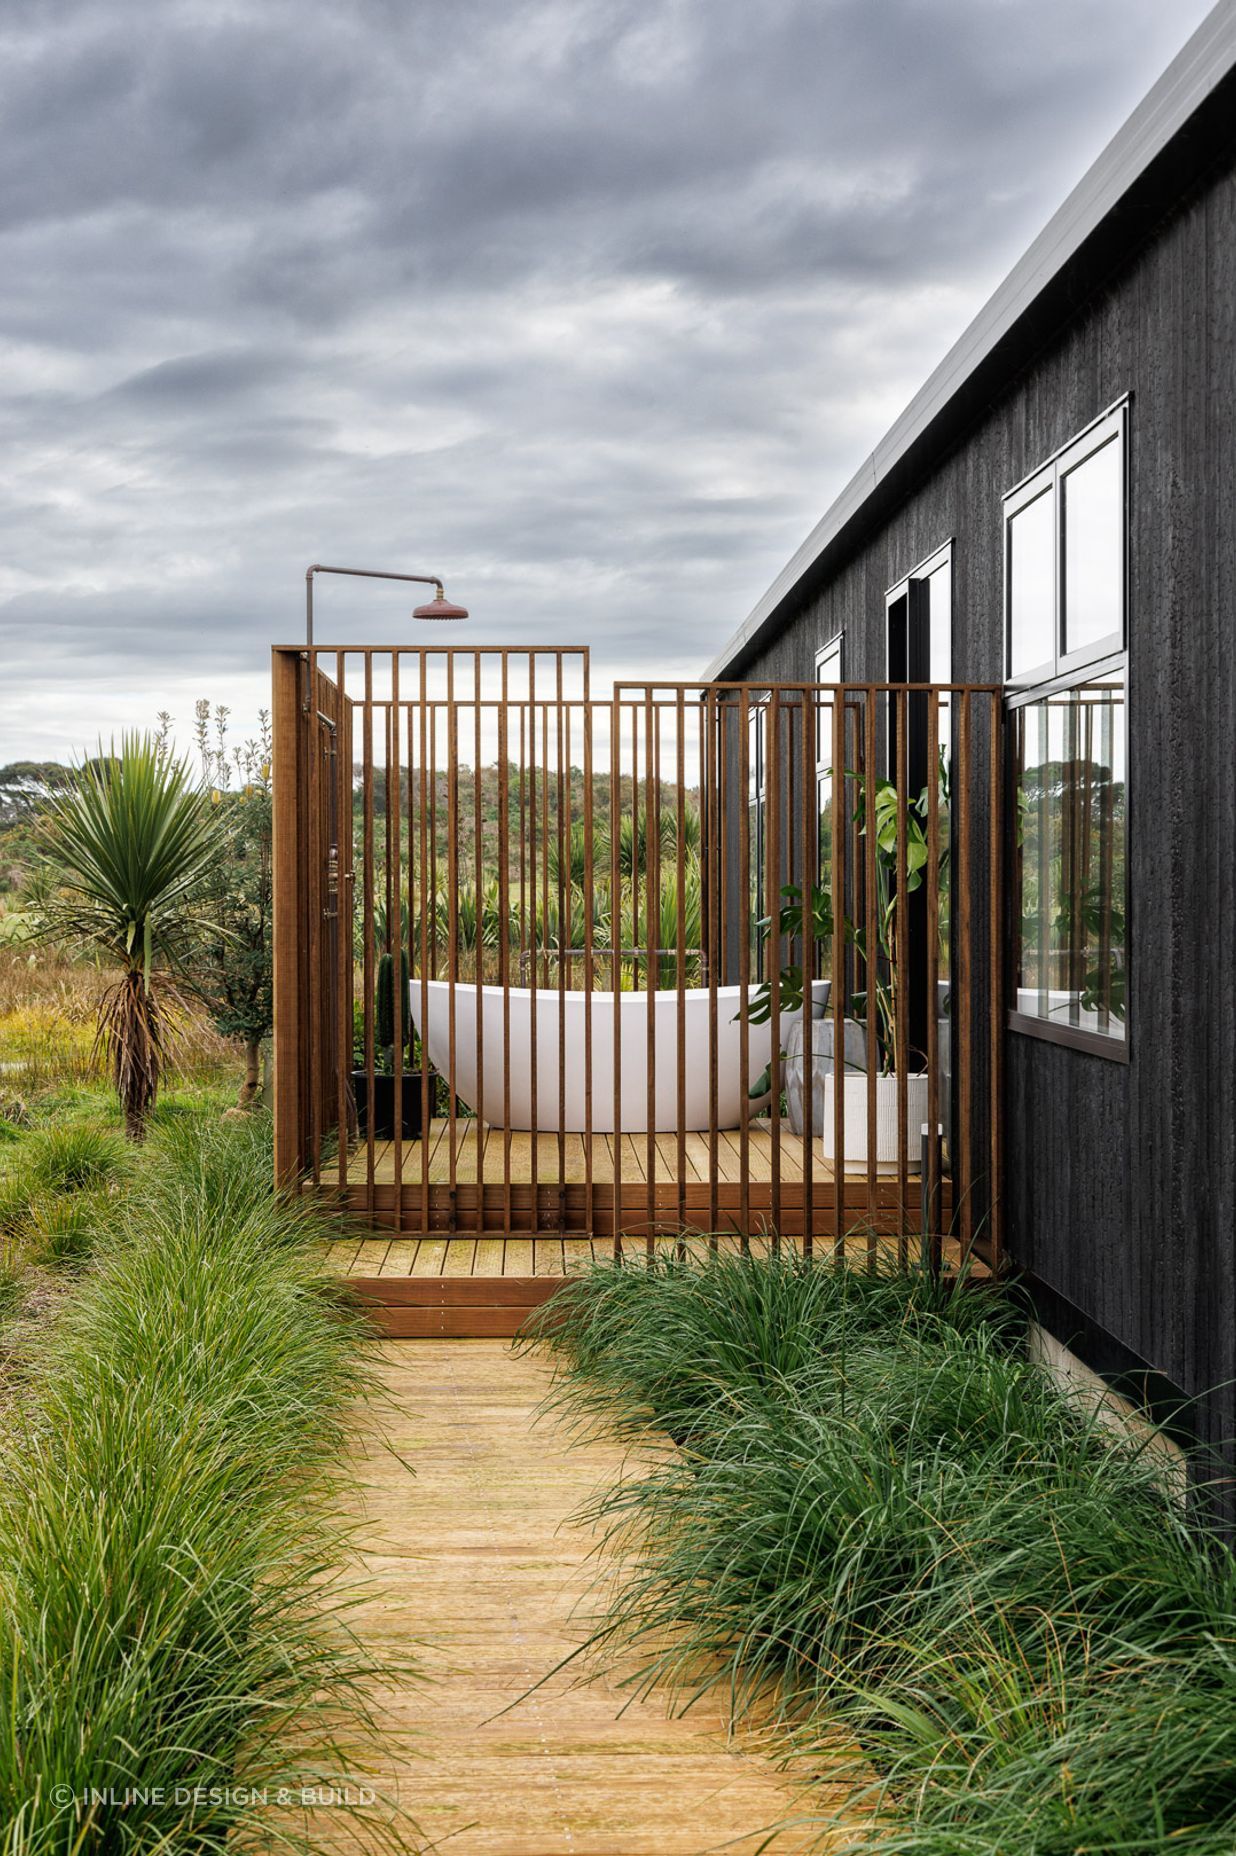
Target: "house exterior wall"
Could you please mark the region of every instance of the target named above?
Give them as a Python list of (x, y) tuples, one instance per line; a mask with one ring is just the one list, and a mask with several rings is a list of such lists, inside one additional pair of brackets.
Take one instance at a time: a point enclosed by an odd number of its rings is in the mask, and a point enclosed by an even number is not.
[(816, 649), (843, 628), (847, 680), (884, 678), (885, 591), (944, 542), (953, 538), (953, 678), (996, 683), (1002, 678), (1003, 495), (1119, 397), (1129, 393), (1129, 1061), (1126, 1065), (1010, 1032), (1005, 1035), (1005, 1230), (1012, 1259), (1149, 1367), (1199, 1401), (1192, 1418), (1211, 1443), (1236, 1436), (1236, 1395), (1208, 1390), (1236, 1376), (1236, 273), (1236, 166), (1229, 162), (1181, 204), (1070, 319), (955, 446), (858, 545), (824, 587), (792, 612), (776, 637), (732, 672), (758, 681), (810, 680)]

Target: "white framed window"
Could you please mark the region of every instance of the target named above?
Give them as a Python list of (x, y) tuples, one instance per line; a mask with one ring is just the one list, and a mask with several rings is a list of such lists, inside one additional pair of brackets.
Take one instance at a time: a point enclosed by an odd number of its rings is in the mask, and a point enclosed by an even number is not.
[(1127, 401), (1122, 401), (1097, 420), (1004, 497), (1004, 634), (1006, 683), (1019, 689), (1032, 688), (1115, 655), (1125, 648), (1127, 593)]
[(953, 544), (951, 539), (886, 591), (886, 675), (888, 682), (949, 683), (952, 672), (952, 618)]
[[(821, 696), (816, 703), (816, 809), (819, 841), (818, 848), (821, 870), (832, 869), (832, 769), (834, 749), (835, 702)], [(844, 683), (844, 632), (840, 632), (817, 650), (815, 657), (815, 681), (819, 686)]]
[[(844, 632), (840, 632), (816, 650), (814, 664), (814, 680), (817, 685), (841, 684), (844, 680)], [(832, 720), (833, 704), (822, 697), (816, 704), (816, 763), (817, 785), (827, 778), (833, 754)]]
[(1010, 1028), (1103, 1055), (1124, 1058), (1127, 1038), (1127, 745), (1125, 660), (1116, 658), (1078, 679), (1020, 696), (1010, 704), (1010, 743), (1014, 760), (1012, 900), (1014, 915)]

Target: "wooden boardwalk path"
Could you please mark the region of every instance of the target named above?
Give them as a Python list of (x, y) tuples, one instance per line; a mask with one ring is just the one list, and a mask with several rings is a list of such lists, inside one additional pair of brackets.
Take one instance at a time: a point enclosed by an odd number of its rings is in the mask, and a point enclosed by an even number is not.
[(429, 1684), (384, 1696), (386, 1770), (378, 1765), (376, 1783), (408, 1808), (427, 1842), (459, 1856), (699, 1856), (724, 1846), (731, 1856), (750, 1856), (763, 1847), (781, 1856), (807, 1848), (810, 1832), (786, 1829), (765, 1845), (768, 1829), (801, 1811), (801, 1795), (754, 1749), (728, 1745), (719, 1712), (701, 1707), (673, 1720), (659, 1699), (634, 1701), (603, 1679), (584, 1683), (564, 1672), (521, 1700), (586, 1634), (570, 1615), (595, 1573), (588, 1534), (569, 1520), (581, 1502), (620, 1468), (620, 1452), (605, 1444), (570, 1445), (552, 1419), (534, 1417), (548, 1385), (548, 1369), (537, 1360), (515, 1359), (500, 1340), (386, 1342), (382, 1360), (391, 1403), (377, 1410), (357, 1471), (371, 1591), (353, 1621), (363, 1639), (404, 1655), (415, 1639)]

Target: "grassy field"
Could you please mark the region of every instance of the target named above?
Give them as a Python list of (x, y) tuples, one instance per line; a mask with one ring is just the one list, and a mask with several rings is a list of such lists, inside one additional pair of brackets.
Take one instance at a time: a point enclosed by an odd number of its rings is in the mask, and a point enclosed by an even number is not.
[[(16, 1102), (36, 1108), (46, 1096), (54, 1103), (58, 1092), (102, 1083), (105, 1072), (103, 1057), (94, 1047), (98, 1005), (111, 977), (107, 971), (84, 959), (68, 959), (54, 948), (20, 943), (0, 945), (0, 1111)], [(240, 1062), (235, 1045), (219, 1037), (200, 1013), (185, 1012), (177, 1050), (178, 1081), (231, 1086), (233, 1101), (239, 1084)]]
[[(0, 1320), (11, 1319), (27, 1304), (32, 1312), (54, 1305), (69, 1281), (106, 1244), (143, 1169), (122, 1139), (123, 1118), (94, 1035), (98, 1006), (109, 976), (87, 960), (69, 960), (53, 948), (0, 944)], [(155, 1136), (183, 1126), (209, 1128), (235, 1102), (243, 1067), (236, 1047), (216, 1035), (200, 1014), (186, 1013), (175, 1065), (151, 1121)]]

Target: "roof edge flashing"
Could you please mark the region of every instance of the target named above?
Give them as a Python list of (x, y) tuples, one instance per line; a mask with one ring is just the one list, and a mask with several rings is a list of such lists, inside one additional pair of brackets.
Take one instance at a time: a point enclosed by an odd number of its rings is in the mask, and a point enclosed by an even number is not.
[(1179, 52), (928, 377), (703, 674), (704, 681), (723, 677), (752, 652), (792, 595), (837, 547), (895, 469), (906, 462), (959, 400), (969, 382), (1026, 320), (1105, 222), (1109, 221), (1158, 159), (1236, 68), (1236, 3), (1220, 0)]

